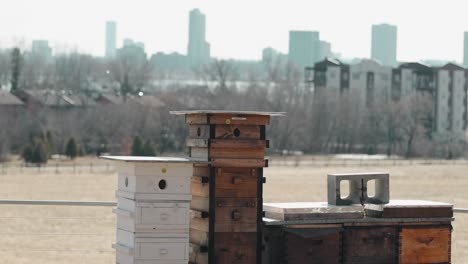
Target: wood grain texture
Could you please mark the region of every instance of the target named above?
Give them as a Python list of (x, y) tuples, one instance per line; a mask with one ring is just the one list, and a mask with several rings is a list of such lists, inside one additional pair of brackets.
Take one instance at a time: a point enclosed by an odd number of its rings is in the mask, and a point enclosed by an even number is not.
[(215, 132), (214, 139), (233, 139), (240, 140), (244, 139), (261, 140), (261, 126), (233, 125), (215, 125)]
[(400, 252), (399, 259), (401, 264), (438, 263), (450, 263), (451, 250), (451, 231), (450, 227), (417, 228), (415, 227), (404, 227), (400, 233)]
[(208, 232), (201, 231), (196, 229), (190, 229), (190, 243), (191, 243), (202, 246), (207, 246), (208, 244)]
[(204, 147), (190, 147), (189, 149), (190, 154), (190, 158), (200, 160), (204, 160), (208, 161), (209, 157), (209, 152), (208, 148)]
[(208, 198), (209, 196), (209, 183), (203, 183), (203, 179), (202, 177), (194, 176), (193, 178), (192, 176), (191, 188), (193, 197), (194, 196), (200, 197), (204, 197)]
[(237, 167), (256, 168), (267, 167), (268, 165), (268, 161), (264, 159), (237, 159), (217, 158), (213, 158), (211, 161), (212, 166), (215, 167)]
[(222, 263), (231, 264), (229, 263), (242, 264), (256, 264), (256, 259), (257, 245), (256, 247), (257, 238), (255, 233), (226, 233), (215, 233), (215, 262), (220, 264)]
[(266, 115), (252, 115), (232, 114), (211, 114), (209, 118), (209, 123), (212, 124), (225, 124), (230, 125), (228, 124), (237, 125), (265, 125), (269, 124), (270, 120), (270, 116)]
[(207, 165), (194, 165), (193, 170), (193, 176), (208, 177), (210, 177), (210, 167)]
[(235, 148), (210, 148), (209, 155), (211, 159), (218, 159), (216, 158), (225, 159), (263, 159), (265, 155), (265, 149), (263, 148), (237, 148), (233, 147)]
[(323, 235), (319, 235), (307, 238), (287, 232), (285, 235), (285, 255), (286, 263), (305, 264), (337, 264), (341, 263), (341, 239), (340, 232), (337, 231), (332, 233)]
[(191, 209), (199, 211), (203, 211), (208, 212), (209, 210), (209, 198), (207, 197), (202, 197), (193, 195), (192, 198), (190, 205)]
[(238, 139), (234, 140), (228, 139), (212, 139), (210, 142), (210, 146), (212, 149), (215, 148), (245, 148), (249, 149), (256, 148), (266, 148), (267, 145), (266, 140), (248, 139)]
[(390, 264), (394, 264), (398, 259), (398, 236), (396, 227), (373, 227), (365, 228), (363, 227), (359, 228), (346, 228), (343, 235), (343, 263), (348, 264), (362, 264), (369, 263)]
[(191, 219), (191, 222), (190, 229), (196, 230), (204, 232), (209, 232), (209, 222), (208, 218), (201, 218), (195, 217)]
[(215, 216), (215, 232), (257, 232), (257, 203), (255, 198), (217, 198), (215, 202), (216, 209)]
[(207, 124), (208, 122), (208, 115), (206, 114), (188, 114), (185, 116), (185, 120), (187, 124)]
[(187, 140), (188, 139), (209, 139), (210, 137), (210, 126), (208, 125), (189, 125), (189, 132)]
[(226, 197), (249, 198), (257, 198), (257, 181), (258, 183), (257, 174), (257, 169), (253, 168), (218, 168), (216, 171), (216, 182), (215, 186), (216, 190), (215, 195), (217, 197)]
[(208, 145), (209, 139), (186, 139), (186, 146), (189, 147), (204, 147), (204, 148), (208, 147)]

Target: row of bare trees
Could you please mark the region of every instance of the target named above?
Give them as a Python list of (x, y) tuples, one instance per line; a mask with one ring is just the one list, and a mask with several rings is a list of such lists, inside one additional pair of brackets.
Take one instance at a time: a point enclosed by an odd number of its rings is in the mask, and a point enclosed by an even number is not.
[[(457, 142), (438, 142), (432, 139), (433, 100), (429, 95), (413, 94), (398, 101), (378, 100), (371, 106), (366, 106), (359, 91), (336, 93), (328, 91), (319, 93), (304, 84), (302, 71), (278, 57), (267, 58), (262, 61), (261, 72), (250, 71), (247, 87), (238, 87), (235, 82), (240, 74), (233, 61), (215, 60), (197, 71), (199, 78), (208, 82), (215, 83), (215, 87), (182, 85), (176, 86), (169, 90), (159, 90), (151, 86), (155, 74), (148, 60), (125, 54), (109, 61), (77, 53), (57, 55), (51, 60), (34, 59), (33, 55), (20, 54), (21, 62), (18, 77), (18, 86), (23, 89), (35, 89), (39, 88), (72, 90), (78, 93), (87, 93), (94, 90), (96, 86), (115, 84), (122, 95), (132, 94), (144, 89), (149, 90), (163, 102), (164, 106), (147, 106), (135, 104), (101, 105), (84, 108), (63, 109), (43, 108), (25, 110), (14, 114), (4, 114), (0, 116), (1, 125), (10, 129), (0, 131), (0, 152), (20, 153), (23, 146), (32, 136), (51, 131), (58, 152), (63, 152), (67, 140), (73, 136), (86, 153), (106, 152), (130, 154), (132, 140), (136, 136), (151, 140), (157, 147), (157, 153), (184, 151), (184, 141), (187, 131), (182, 119), (169, 115), (169, 110), (200, 109), (274, 111), (287, 112), (287, 117), (273, 118), (269, 127), (269, 134), (273, 144), (273, 151), (298, 150), (308, 153), (383, 153), (388, 155), (449, 157), (462, 154), (464, 145)], [(13, 53), (6, 59), (4, 52), (0, 52), (0, 82), (10, 81), (14, 68), (12, 64)]]

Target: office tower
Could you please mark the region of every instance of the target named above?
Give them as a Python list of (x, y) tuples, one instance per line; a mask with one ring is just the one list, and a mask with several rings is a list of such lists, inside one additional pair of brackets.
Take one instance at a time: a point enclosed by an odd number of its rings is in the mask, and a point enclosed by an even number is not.
[(46, 40), (33, 40), (32, 43), (32, 50), (31, 50), (34, 55), (37, 55), (46, 59), (50, 59), (52, 56), (52, 50), (49, 45), (49, 42)]
[(105, 54), (106, 58), (114, 58), (116, 54), (116, 35), (117, 25), (115, 21), (107, 21), (106, 24), (106, 47)]
[(323, 60), (326, 58), (330, 58), (332, 55), (331, 47), (331, 43), (324, 41), (319, 41), (318, 50), (318, 61)]
[(464, 32), (464, 54), (463, 65), (466, 67), (468, 67), (468, 32)]
[(298, 68), (302, 69), (307, 66), (313, 66), (314, 63), (318, 61), (319, 55), (318, 56), (319, 36), (319, 32), (311, 31), (289, 31), (289, 61), (296, 65)]
[(205, 37), (206, 19), (205, 14), (201, 13), (199, 9), (195, 9), (190, 11), (189, 26), (189, 40), (187, 53), (189, 64), (192, 66), (199, 66), (203, 64), (208, 63), (210, 59), (210, 46)]
[(392, 25), (386, 24), (381, 24), (379, 25), (372, 25), (372, 37), (371, 58), (378, 61), (384, 65), (391, 66), (397, 66), (397, 27)]

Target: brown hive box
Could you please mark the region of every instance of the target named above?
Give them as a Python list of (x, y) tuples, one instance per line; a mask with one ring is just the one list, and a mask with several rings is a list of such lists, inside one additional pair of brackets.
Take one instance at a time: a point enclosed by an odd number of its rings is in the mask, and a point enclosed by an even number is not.
[(224, 111), (201, 110), (197, 111), (175, 111), (170, 114), (184, 115), (189, 132), (186, 141), (190, 158), (209, 162), (209, 165), (195, 165), (192, 180), (192, 196), (191, 209), (194, 211), (191, 226), (190, 240), (192, 244), (192, 252), (189, 259), (193, 263), (226, 264), (233, 263), (261, 263), (261, 247), (263, 206), (263, 168), (269, 166), (265, 156), (266, 150), (269, 146), (269, 142), (266, 138), (266, 127), (270, 121), (270, 117), (283, 115), (284, 113), (242, 111)]

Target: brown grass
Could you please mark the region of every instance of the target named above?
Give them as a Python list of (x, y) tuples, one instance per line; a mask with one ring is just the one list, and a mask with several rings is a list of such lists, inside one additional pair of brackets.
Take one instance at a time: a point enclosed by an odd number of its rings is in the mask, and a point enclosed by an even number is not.
[[(115, 219), (110, 207), (23, 206), (19, 205), (0, 205), (2, 212), (0, 216), (0, 263), (29, 263), (44, 264), (81, 263), (92, 264), (115, 263), (115, 257), (111, 245), (115, 236)], [(275, 166), (264, 169), (267, 180), (264, 197), (266, 202), (281, 201), (326, 201), (326, 174), (336, 172), (357, 172), (382, 171), (391, 173), (391, 199), (423, 199), (455, 203), (456, 207), (468, 207), (468, 165), (413, 165), (415, 166), (365, 167), (287, 167)], [(0, 199), (46, 199), (85, 200), (115, 200), (114, 193), (116, 182), (116, 174), (90, 174), (89, 172), (60, 174), (48, 173), (35, 173), (31, 172), (0, 174)], [(458, 214), (454, 226), (452, 252), (452, 263), (463, 263), (468, 257), (468, 214)]]

